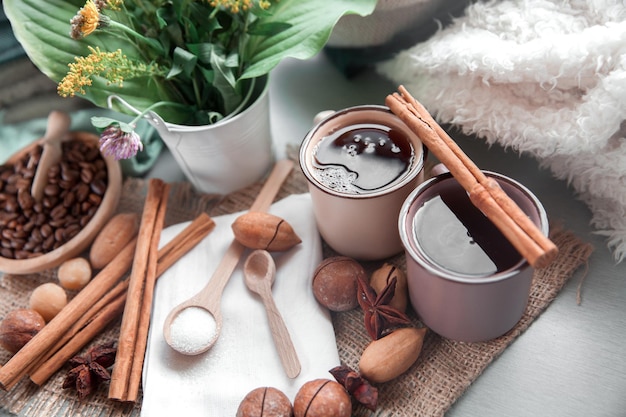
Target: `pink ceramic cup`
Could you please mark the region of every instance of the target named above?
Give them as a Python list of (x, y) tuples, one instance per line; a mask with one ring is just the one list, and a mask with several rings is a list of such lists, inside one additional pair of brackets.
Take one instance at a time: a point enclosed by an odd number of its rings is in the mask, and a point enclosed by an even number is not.
[[(367, 105), (353, 107), (334, 112), (317, 123), (304, 139), (300, 149), (300, 165), (308, 181), (308, 188), (312, 197), (314, 214), (320, 234), (327, 244), (340, 254), (361, 260), (374, 260), (383, 259), (401, 252), (402, 246), (397, 227), (398, 217), (402, 204), (411, 191), (423, 181), (423, 145), (418, 136), (385, 106)], [(350, 141), (346, 146), (333, 148), (331, 154), (340, 158), (329, 163), (330, 159), (320, 148), (326, 148), (324, 140), (337, 139), (370, 125), (381, 126), (392, 131), (388, 133), (402, 150), (395, 150), (405, 156), (410, 149), (410, 162), (405, 158), (403, 162), (391, 161), (391, 167), (380, 166), (380, 160), (371, 156), (380, 152), (376, 147), (392, 149), (390, 145), (373, 138), (377, 136), (368, 134)], [(342, 173), (352, 177), (351, 183), (346, 187), (330, 184), (320, 177), (320, 170), (327, 172), (329, 167), (339, 169)], [(387, 183), (387, 177), (391, 171), (395, 179)], [(324, 160), (324, 165), (320, 169), (319, 161)], [(374, 184), (379, 179), (384, 185)], [(349, 156), (341, 152), (352, 152)]]
[[(527, 305), (534, 270), (509, 243), (493, 224), (471, 205), (465, 191), (449, 173), (443, 173), (423, 183), (410, 194), (402, 208), (399, 219), (399, 230), (405, 248), (408, 286), (411, 304), (424, 325), (440, 335), (449, 339), (466, 342), (486, 341), (503, 335), (515, 326), (522, 316)], [(539, 200), (523, 185), (505, 176), (490, 172), (484, 172), (488, 176), (495, 178), (504, 190), (547, 236), (549, 227), (545, 211)], [(490, 255), (486, 257), (481, 248), (488, 248), (484, 251)]]

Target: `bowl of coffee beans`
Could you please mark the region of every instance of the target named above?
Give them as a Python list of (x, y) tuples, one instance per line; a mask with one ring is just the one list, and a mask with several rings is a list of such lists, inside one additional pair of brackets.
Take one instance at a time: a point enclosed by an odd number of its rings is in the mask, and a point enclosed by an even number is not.
[(0, 271), (13, 274), (30, 274), (58, 266), (65, 260), (77, 256), (88, 248), (100, 230), (116, 210), (121, 194), (122, 175), (119, 163), (112, 158), (102, 156), (98, 147), (98, 136), (85, 132), (69, 132), (61, 144), (62, 150), (60, 161), (49, 168), (43, 194), (39, 199), (33, 197), (31, 188), (43, 149), (43, 138), (27, 146), (10, 157), (0, 168)]

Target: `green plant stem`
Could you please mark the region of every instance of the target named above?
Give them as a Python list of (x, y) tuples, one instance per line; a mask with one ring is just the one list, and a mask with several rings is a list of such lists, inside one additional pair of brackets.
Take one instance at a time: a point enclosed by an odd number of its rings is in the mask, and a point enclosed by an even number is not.
[(117, 29), (124, 33), (129, 35), (133, 38), (137, 39), (141, 41), (148, 46), (152, 48), (159, 54), (163, 54), (164, 52), (163, 48), (157, 42), (152, 42), (147, 38), (128, 27), (113, 20), (109, 20), (108, 25), (112, 28)]
[(175, 102), (158, 102), (151, 105), (139, 113), (135, 118), (128, 123), (130, 125), (135, 126), (137, 122), (146, 116), (149, 112), (154, 110), (159, 107), (166, 106), (174, 107), (178, 107), (182, 109), (188, 109), (188, 106)]

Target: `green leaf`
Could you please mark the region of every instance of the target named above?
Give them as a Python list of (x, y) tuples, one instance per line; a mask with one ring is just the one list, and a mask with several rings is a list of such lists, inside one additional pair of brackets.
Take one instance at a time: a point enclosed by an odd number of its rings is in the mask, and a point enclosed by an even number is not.
[(225, 114), (229, 114), (231, 112), (238, 106), (241, 101), (241, 96), (236, 89), (236, 80), (231, 67), (227, 66), (227, 60), (215, 53), (215, 50), (211, 55), (211, 66), (213, 70), (213, 74), (214, 78), (213, 82), (213, 86), (220, 92), (224, 102)]
[(278, 22), (268, 22), (270, 23), (252, 24), (248, 31), (249, 35), (268, 36), (274, 36), (283, 31), (291, 27), (290, 23)]
[(93, 126), (100, 129), (104, 129), (114, 123), (120, 123), (115, 119), (107, 117), (95, 117), (95, 116), (91, 118), (91, 122)]
[(378, 1), (374, 0), (282, 0), (272, 4), (272, 14), (263, 18), (263, 23), (282, 22), (292, 26), (273, 36), (253, 36), (246, 49), (248, 66), (241, 78), (252, 78), (267, 74), (285, 58), (309, 59), (318, 53), (327, 42), (334, 26), (341, 17), (346, 14), (358, 14), (364, 16), (372, 13)]
[(190, 77), (195, 67), (198, 60), (197, 56), (190, 52), (178, 47), (176, 47), (174, 51), (174, 63), (167, 76), (168, 79), (171, 79), (180, 74), (183, 73), (188, 77)]

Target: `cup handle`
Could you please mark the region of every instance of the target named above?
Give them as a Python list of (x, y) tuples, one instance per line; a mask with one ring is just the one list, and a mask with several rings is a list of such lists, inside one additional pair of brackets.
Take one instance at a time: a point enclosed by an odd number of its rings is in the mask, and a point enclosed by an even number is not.
[(314, 126), (320, 123), (321, 121), (335, 112), (334, 110), (323, 110), (325, 111), (321, 111), (314, 116), (313, 120), (313, 124)]
[(431, 168), (431, 174), (433, 177), (436, 176), (450, 172), (449, 171), (449, 169), (442, 163), (438, 163)]

